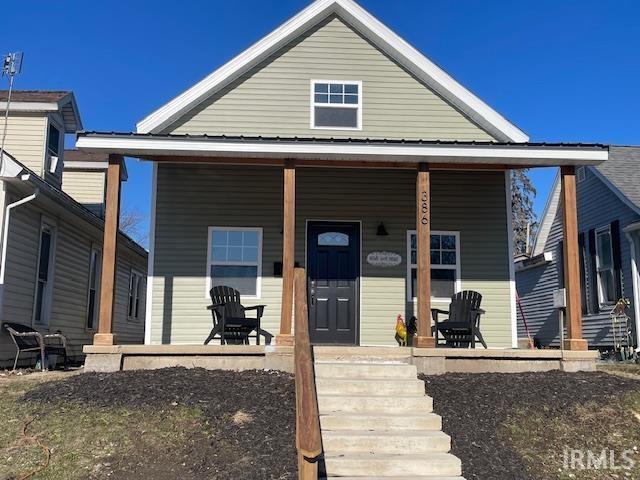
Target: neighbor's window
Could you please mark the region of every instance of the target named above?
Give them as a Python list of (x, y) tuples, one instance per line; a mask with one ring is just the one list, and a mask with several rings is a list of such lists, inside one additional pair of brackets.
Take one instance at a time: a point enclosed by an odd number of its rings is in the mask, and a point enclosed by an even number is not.
[[(446, 232), (432, 231), (430, 239), (431, 281), (431, 297), (439, 299), (448, 299), (457, 292), (458, 287), (460, 266), (459, 237), (459, 232)], [(408, 231), (408, 246), (407, 279), (409, 287), (408, 300), (414, 300), (417, 296), (417, 239), (415, 231)]]
[(41, 228), (36, 288), (34, 314), (34, 323), (41, 325), (48, 325), (51, 308), (51, 299), (53, 279), (52, 273), (55, 244), (55, 228), (46, 224), (42, 224)]
[(258, 298), (260, 294), (260, 288), (262, 245), (262, 228), (253, 228), (209, 227), (208, 276), (207, 291), (214, 286), (229, 286), (239, 291), (241, 295)]
[(312, 81), (311, 128), (338, 129), (361, 129), (362, 117), (362, 83), (354, 81)]
[(143, 281), (142, 275), (138, 272), (132, 270), (130, 276), (128, 310), (128, 318), (134, 320), (139, 319), (141, 314), (140, 307), (140, 303), (142, 295)]
[(90, 256), (89, 282), (88, 287), (87, 312), (86, 327), (91, 330), (96, 329), (99, 306), (99, 292), (101, 269), (101, 254), (100, 250), (92, 246)]
[(583, 166), (576, 168), (576, 172), (577, 182), (581, 182), (585, 180), (586, 176), (586, 174), (585, 167)]
[(611, 230), (610, 226), (602, 228), (595, 231), (596, 248), (596, 258), (597, 284), (599, 303), (602, 305), (616, 303), (616, 298), (615, 273), (614, 268)]

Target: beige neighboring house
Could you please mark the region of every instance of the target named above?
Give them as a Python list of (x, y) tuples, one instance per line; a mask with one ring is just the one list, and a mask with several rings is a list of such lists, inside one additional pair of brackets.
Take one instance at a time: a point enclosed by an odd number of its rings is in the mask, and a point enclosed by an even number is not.
[[(70, 356), (80, 358), (84, 344), (90, 343), (97, 327), (100, 293), (107, 159), (103, 154), (90, 155), (73, 150), (64, 151), (64, 134), (74, 134), (83, 127), (73, 93), (54, 91), (14, 91), (11, 99), (4, 153), (0, 170), (0, 224), (2, 228), (2, 263), (0, 275), (0, 322), (14, 322), (34, 327), (42, 333), (62, 332), (68, 339)], [(118, 258), (114, 303), (114, 327), (123, 343), (138, 343), (143, 341), (147, 260), (147, 251), (123, 233), (118, 238)], [(0, 334), (0, 367), (12, 365), (16, 347), (4, 328)], [(0, 110), (4, 112), (8, 93), (0, 90)], [(21, 355), (23, 365), (34, 364), (34, 356)], [(4, 125), (3, 117), (0, 121), (0, 133)], [(126, 181), (126, 169), (121, 179)]]
[[(433, 347), (430, 307), (447, 308), (450, 296), (465, 289), (482, 293), (482, 333), (490, 347), (502, 348), (518, 346), (512, 245), (510, 170), (524, 167), (563, 166), (563, 183), (573, 184), (575, 166), (597, 164), (607, 159), (608, 149), (604, 145), (531, 143), (529, 137), (352, 0), (318, 0), (254, 45), (139, 122), (135, 132), (79, 132), (76, 146), (84, 152), (109, 154), (115, 169), (121, 156), (136, 157), (154, 164), (145, 344), (202, 344), (212, 328), (209, 291), (213, 285), (230, 285), (240, 291), (244, 305), (266, 305), (262, 325), (283, 346), (291, 343), (294, 264), (307, 268), (311, 342), (318, 344), (377, 346), (394, 345), (396, 315), (418, 316), (418, 347)], [(583, 349), (578, 308), (571, 308), (568, 348)], [(113, 344), (107, 317), (95, 345)], [(570, 227), (576, 218), (568, 214), (567, 256), (578, 248)], [(569, 279), (572, 303), (580, 285)], [(576, 199), (569, 187), (564, 196), (568, 206)], [(116, 201), (106, 204), (107, 212), (119, 208)]]

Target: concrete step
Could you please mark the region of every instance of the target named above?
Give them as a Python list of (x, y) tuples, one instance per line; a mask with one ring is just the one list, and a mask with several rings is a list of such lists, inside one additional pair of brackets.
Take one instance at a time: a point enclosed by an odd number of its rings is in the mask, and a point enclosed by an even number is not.
[(374, 396), (378, 395), (407, 395), (411, 394), (422, 395), (425, 393), (425, 383), (415, 378), (411, 379), (398, 379), (366, 377), (362, 378), (334, 378), (320, 377), (316, 379), (316, 389), (318, 394), (339, 394), (348, 395), (355, 394), (370, 395)]
[[(389, 476), (385, 477), (381, 476), (365, 476), (368, 480), (435, 480), (465, 480), (465, 478), (460, 476), (445, 476), (432, 476), (413, 475), (409, 476)], [(365, 477), (361, 476), (358, 477), (354, 476), (344, 476), (336, 477), (332, 476), (330, 477), (321, 477), (321, 480), (329, 480), (333, 479), (346, 480), (361, 480)]]
[(403, 476), (420, 476), (424, 477), (443, 476), (450, 476), (455, 477), (461, 475), (461, 461), (453, 455), (445, 453), (415, 454), (384, 454), (350, 453), (343, 455), (325, 454), (326, 476), (335, 476), (339, 477), (350, 476), (356, 476), (370, 478), (374, 476), (384, 477)]
[(425, 395), (405, 395), (383, 396), (361, 395), (354, 394), (349, 396), (339, 395), (330, 395), (318, 394), (318, 400), (319, 412), (321, 415), (336, 412), (369, 413), (395, 414), (420, 412), (425, 413), (432, 412), (433, 403), (432, 398)]
[(367, 414), (355, 414), (348, 412), (340, 412), (324, 415), (320, 415), (320, 421), (323, 432), (331, 430), (357, 430), (366, 431), (370, 430), (383, 431), (404, 431), (408, 430), (427, 431), (437, 431), (442, 429), (442, 420), (440, 416), (434, 413), (417, 411), (407, 413), (406, 415), (399, 412), (392, 414), (371, 413)]
[(368, 377), (375, 378), (408, 379), (417, 379), (417, 366), (398, 362), (389, 363), (379, 362), (362, 362), (364, 363), (329, 361), (315, 361), (315, 373), (317, 378), (364, 378)]
[(450, 449), (451, 443), (450, 437), (441, 431), (405, 431), (400, 430), (391, 432), (387, 431), (354, 431), (348, 430), (328, 431), (324, 430), (323, 435), (323, 446), (325, 453), (348, 454), (354, 452), (382, 454), (403, 454), (410, 453), (415, 454), (435, 452), (447, 453)]
[(408, 347), (357, 347), (335, 346), (313, 346), (314, 359), (319, 360), (333, 360), (350, 362), (369, 361), (401, 361), (406, 363), (410, 363), (412, 356), (412, 349)]

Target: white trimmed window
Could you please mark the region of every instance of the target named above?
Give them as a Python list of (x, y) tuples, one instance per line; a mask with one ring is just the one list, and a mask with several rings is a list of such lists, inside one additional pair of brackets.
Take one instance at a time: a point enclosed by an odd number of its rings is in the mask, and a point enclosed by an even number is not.
[(53, 282), (53, 274), (55, 243), (55, 228), (52, 224), (42, 223), (41, 225), (40, 236), (36, 282), (36, 287), (34, 307), (34, 323), (40, 325), (49, 325), (51, 313), (51, 306)]
[(63, 149), (64, 139), (60, 129), (50, 121), (48, 128), (46, 164), (46, 168), (49, 173), (59, 176), (62, 170), (60, 165), (61, 145)]
[(207, 265), (207, 288), (206, 295), (209, 296), (209, 290), (214, 286), (229, 286), (239, 291), (241, 295), (250, 298), (260, 298), (261, 267), (262, 263), (262, 228), (242, 227), (209, 227)]
[(96, 330), (99, 307), (99, 294), (101, 270), (101, 260), (102, 262), (101, 251), (96, 246), (92, 246), (90, 256), (90, 263), (88, 289), (87, 306), (86, 328), (90, 330)]
[(362, 82), (356, 81), (311, 80), (311, 129), (362, 130)]
[(606, 226), (595, 231), (597, 283), (598, 297), (600, 305), (612, 304), (616, 302), (616, 278), (614, 269), (612, 239), (611, 230), (610, 226)]
[[(430, 239), (431, 283), (431, 295), (434, 300), (450, 301), (450, 297), (461, 290), (460, 269), (460, 249), (459, 232), (453, 231), (432, 231)], [(417, 239), (415, 231), (407, 231), (407, 297), (409, 301), (415, 301), (417, 296)]]
[(140, 304), (142, 296), (143, 281), (143, 277), (141, 273), (131, 269), (129, 287), (128, 314), (129, 320), (139, 320), (141, 317), (141, 313)]

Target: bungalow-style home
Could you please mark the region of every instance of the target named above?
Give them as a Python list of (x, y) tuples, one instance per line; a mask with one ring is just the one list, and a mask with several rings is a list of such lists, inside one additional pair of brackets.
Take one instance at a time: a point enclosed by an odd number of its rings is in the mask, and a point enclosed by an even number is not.
[[(511, 217), (510, 169), (561, 165), (562, 201), (567, 207), (565, 224), (570, 331), (566, 347), (579, 350), (588, 348), (581, 334), (580, 289), (577, 260), (578, 243), (575, 210), (575, 169), (607, 160), (608, 147), (594, 144), (550, 144), (529, 142), (529, 137), (352, 0), (318, 0), (261, 40), (138, 123), (136, 132), (78, 132), (77, 146), (82, 152), (108, 154), (110, 167), (106, 216), (116, 222), (119, 197), (118, 175), (123, 155), (153, 163), (152, 211), (145, 344), (202, 344), (212, 328), (209, 289), (222, 284), (239, 290), (244, 305), (265, 305), (262, 328), (275, 336), (277, 345), (291, 344), (294, 264), (306, 267), (311, 341), (317, 344), (377, 346), (396, 345), (394, 326), (398, 315), (417, 317), (416, 347), (434, 347), (435, 341), (431, 326), (431, 307), (446, 308), (453, 293), (471, 289), (482, 294), (481, 331), (489, 347), (509, 348), (517, 345), (517, 333)], [(111, 345), (119, 341), (111, 329), (111, 317), (103, 316), (93, 345)], [(105, 255), (105, 265), (116, 261), (117, 255)]]
[[(54, 91), (13, 91), (10, 106), (0, 172), (0, 217), (2, 228), (2, 262), (0, 268), (0, 323), (9, 322), (31, 327), (43, 334), (61, 332), (68, 340), (67, 350), (71, 357), (81, 357), (83, 344), (90, 343), (97, 326), (98, 313), (102, 303), (112, 304), (101, 299), (101, 294), (111, 294), (100, 289), (105, 219), (104, 209), (108, 160), (106, 155), (90, 155), (74, 150), (64, 151), (64, 134), (74, 134), (83, 127), (73, 93)], [(123, 343), (143, 342), (147, 251), (124, 234), (119, 232), (117, 274), (113, 290), (114, 328)], [(16, 353), (16, 347), (7, 330), (0, 331), (0, 366), (12, 366)], [(34, 365), (34, 357), (24, 353), (20, 358), (22, 365)], [(5, 111), (8, 91), (0, 91), (0, 110)], [(120, 178), (126, 181), (126, 171), (123, 167)], [(0, 121), (0, 133), (4, 126), (4, 116)]]
[[(613, 328), (610, 313), (619, 299), (629, 299), (626, 315), (630, 318), (628, 325), (632, 332), (630, 346), (640, 346), (640, 325), (637, 258), (640, 258), (640, 148), (611, 146), (608, 161), (599, 165), (579, 167), (577, 171), (577, 197), (578, 231), (581, 292), (581, 310), (583, 318), (583, 336), (591, 346), (606, 350), (621, 342), (620, 328)], [(562, 256), (563, 252), (561, 190), (560, 181), (557, 176), (543, 213), (539, 233), (534, 244), (531, 257), (516, 262), (516, 283), (528, 329), (535, 342), (541, 346), (558, 346), (560, 341), (559, 314), (558, 308), (554, 308), (553, 295), (564, 286)], [(518, 326), (519, 338), (526, 338), (526, 330), (522, 316), (519, 312)]]

